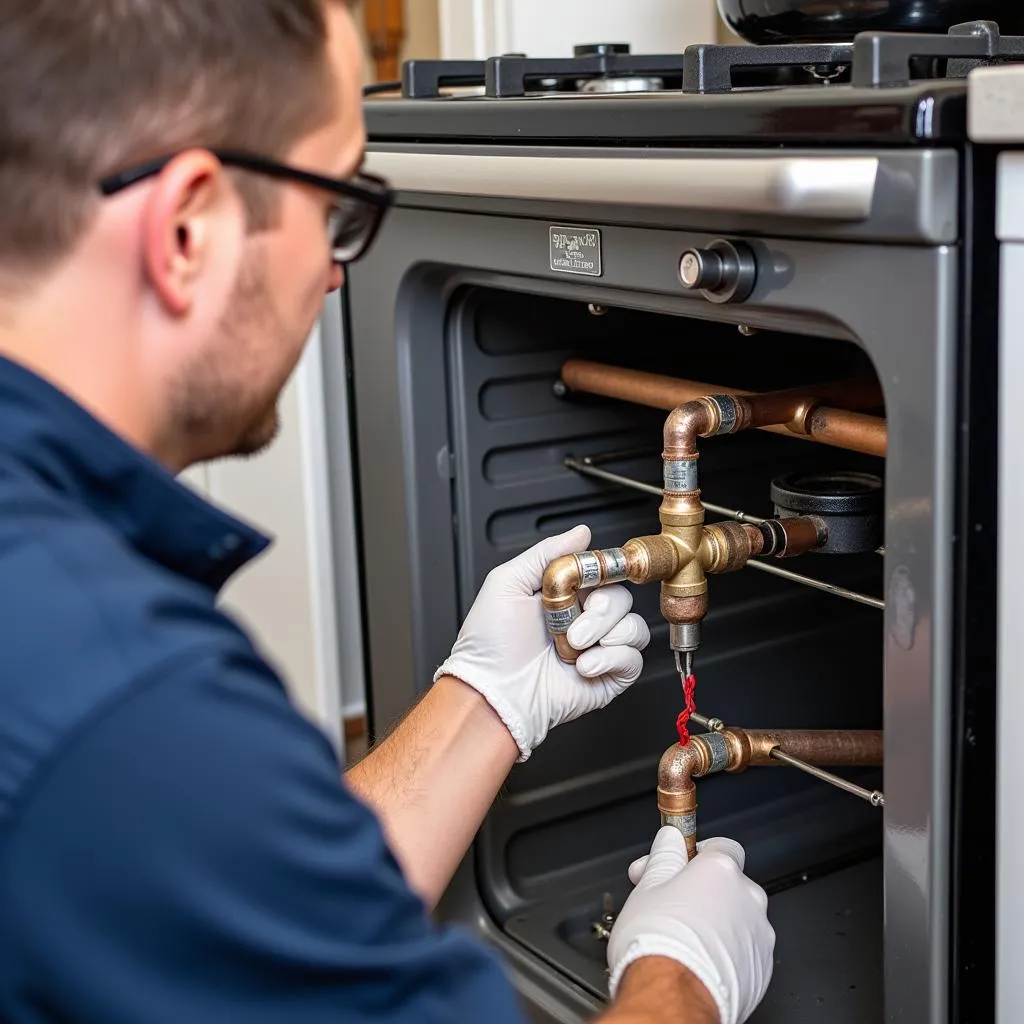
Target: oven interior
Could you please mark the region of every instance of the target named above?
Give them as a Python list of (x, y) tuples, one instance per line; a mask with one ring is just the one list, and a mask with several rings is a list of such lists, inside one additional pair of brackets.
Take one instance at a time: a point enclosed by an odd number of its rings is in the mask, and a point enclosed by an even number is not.
[[(460, 613), (465, 614), (489, 569), (544, 537), (585, 521), (593, 530), (592, 548), (619, 546), (629, 538), (658, 532), (658, 497), (566, 469), (565, 459), (613, 455), (602, 467), (635, 480), (660, 486), (663, 411), (559, 388), (560, 367), (573, 357), (758, 392), (875, 373), (864, 350), (846, 341), (768, 332), (745, 335), (735, 325), (470, 285), (455, 294), (449, 307), (446, 352)], [(658, 585), (634, 587), (634, 606), (653, 627), (642, 680), (607, 709), (555, 730), (527, 763), (516, 767), (478, 837), (473, 854), (481, 901), (500, 928), (571, 981), (598, 995), (605, 995), (605, 945), (593, 927), (627, 895), (626, 865), (645, 851), (659, 823), (655, 794), (658, 758), (674, 740), (683, 694), (658, 604)], [(727, 834), (745, 845), (748, 873), (767, 889), (777, 937), (775, 981), (755, 1021), (861, 1022), (883, 1018), (882, 810), (788, 767), (753, 767), (740, 774), (721, 774), (697, 780), (699, 838)], [(708, 577), (709, 609), (695, 663), (698, 711), (749, 728), (882, 729), (882, 611), (749, 569)], [(761, 516), (771, 516), (770, 483), (783, 472), (853, 470), (884, 476), (884, 460), (761, 430), (700, 441), (700, 483), (704, 500)], [(882, 592), (883, 556), (875, 552), (853, 555), (806, 554), (777, 565), (878, 598)], [(870, 789), (882, 789), (882, 769), (835, 769), (837, 773)]]

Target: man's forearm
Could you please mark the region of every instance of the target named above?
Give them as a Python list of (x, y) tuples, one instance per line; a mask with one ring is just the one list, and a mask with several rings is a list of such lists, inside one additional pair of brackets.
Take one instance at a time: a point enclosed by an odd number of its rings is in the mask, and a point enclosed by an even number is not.
[(718, 1010), (708, 990), (689, 970), (674, 960), (662, 957), (648, 957), (637, 961), (627, 968), (620, 985), (615, 1003), (599, 1020), (596, 1024), (653, 1024), (658, 1021), (667, 1024), (720, 1024)]
[(437, 903), (520, 752), (498, 716), (475, 690), (458, 680), (443, 676), (393, 732), (345, 775), (348, 786), (376, 812), (409, 883), (431, 908)]

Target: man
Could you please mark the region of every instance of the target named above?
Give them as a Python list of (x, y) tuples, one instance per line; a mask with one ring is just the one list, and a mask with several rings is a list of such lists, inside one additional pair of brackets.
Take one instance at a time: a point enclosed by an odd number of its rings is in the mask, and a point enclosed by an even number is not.
[[(277, 400), (328, 291), (342, 284), (342, 266), (365, 252), (388, 202), (385, 186), (357, 175), (363, 152), (357, 34), (341, 0), (337, 0), (147, 0), (6, 0), (0, 26), (0, 630), (0, 1014), (5, 1021), (189, 1022), (518, 1021), (515, 996), (489, 953), (428, 917), (514, 761), (526, 759), (552, 726), (605, 705), (639, 676), (648, 633), (621, 587), (594, 593), (569, 638), (584, 653), (574, 669), (555, 658), (544, 632), (536, 592), (547, 560), (588, 544), (586, 527), (547, 541), (490, 574), (449, 658), (420, 704), (343, 782), (331, 745), (290, 706), (283, 687), (244, 633), (214, 606), (218, 587), (267, 542), (179, 485), (172, 475), (201, 459), (256, 452), (274, 438)], [(608, 943), (614, 1004), (605, 1021), (741, 1022), (761, 999), (770, 975), (773, 940), (763, 892), (743, 877), (740, 848), (714, 839), (689, 867), (677, 832), (664, 828), (630, 874), (636, 884)]]

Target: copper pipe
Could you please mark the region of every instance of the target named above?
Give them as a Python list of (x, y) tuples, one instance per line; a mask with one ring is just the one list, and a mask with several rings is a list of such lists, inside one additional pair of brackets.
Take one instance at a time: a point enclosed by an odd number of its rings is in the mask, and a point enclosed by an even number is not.
[[(668, 410), (710, 394), (727, 394), (737, 396), (749, 396), (756, 393), (747, 390), (624, 368), (592, 361), (573, 359), (563, 364), (561, 375), (563, 381), (570, 389), (622, 399), (649, 406)], [(864, 412), (884, 406), (884, 397), (876, 379), (864, 377), (798, 387), (774, 393), (813, 397), (843, 409)], [(643, 397), (632, 397), (641, 393)]]
[(887, 452), (887, 425), (884, 419), (864, 414), (862, 410), (876, 408), (884, 403), (877, 381), (860, 378), (814, 385), (761, 394), (582, 360), (570, 360), (562, 366), (562, 380), (570, 389), (669, 410), (718, 393), (736, 398), (740, 421), (735, 429), (761, 429), (881, 457)]
[(879, 765), (883, 763), (883, 733), (879, 731), (819, 730), (753, 730), (731, 729), (734, 733), (747, 735), (750, 746), (749, 760), (742, 766), (778, 764), (769, 755), (776, 747), (796, 758), (821, 767)]
[(884, 458), (887, 453), (887, 420), (856, 412), (848, 412), (821, 406), (812, 412), (807, 432), (811, 439), (821, 443)]
[(663, 824), (675, 826), (683, 834), (689, 857), (696, 856), (697, 828), (696, 816), (697, 806), (695, 779), (721, 771), (740, 772), (751, 766), (780, 765), (771, 755), (776, 749), (813, 765), (830, 766), (874, 766), (883, 764), (883, 733), (878, 731), (814, 730), (749, 730), (728, 726), (720, 731), (692, 737), (687, 745), (673, 744), (662, 756), (658, 771), (657, 801)]

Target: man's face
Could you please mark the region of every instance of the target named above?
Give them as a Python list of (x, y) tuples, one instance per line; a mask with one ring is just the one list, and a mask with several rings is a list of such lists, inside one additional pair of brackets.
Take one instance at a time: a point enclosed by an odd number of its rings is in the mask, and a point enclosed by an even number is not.
[[(322, 191), (291, 183), (271, 184), (278, 205), (271, 229), (248, 235), (231, 297), (217, 327), (197, 347), (171, 383), (175, 428), (195, 441), (196, 461), (225, 455), (251, 455), (261, 450), (275, 438), (279, 425), (277, 406), (280, 394), (299, 361), (308, 336), (316, 323), (325, 293), (340, 286), (343, 274), (332, 262), (326, 224), (332, 198)], [(289, 164), (331, 177), (348, 177), (359, 168), (365, 144), (361, 102), (362, 53), (357, 32), (345, 5), (330, 2), (327, 6), (330, 59), (338, 89), (337, 115), (330, 123), (300, 141), (286, 158)]]

